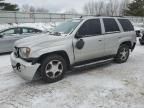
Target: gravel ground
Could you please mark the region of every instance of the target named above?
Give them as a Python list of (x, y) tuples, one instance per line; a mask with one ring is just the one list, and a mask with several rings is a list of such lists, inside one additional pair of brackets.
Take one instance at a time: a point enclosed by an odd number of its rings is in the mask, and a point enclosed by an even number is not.
[(31, 82), (27, 82), (23, 80), (12, 71), (9, 61), (9, 55), (1, 55), (0, 58), (0, 108), (144, 108), (144, 46), (140, 46), (139, 43), (130, 57), (127, 63), (121, 64), (117, 64), (112, 62), (110, 63), (99, 66), (94, 66), (91, 68), (89, 67), (84, 69), (74, 70), (66, 75), (66, 77), (61, 81), (51, 84), (47, 84), (42, 81)]

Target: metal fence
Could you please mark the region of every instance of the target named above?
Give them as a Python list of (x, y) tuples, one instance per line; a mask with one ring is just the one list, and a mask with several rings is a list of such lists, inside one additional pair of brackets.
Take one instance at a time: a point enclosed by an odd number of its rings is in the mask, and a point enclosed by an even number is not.
[[(9, 23), (36, 23), (41, 22), (45, 23), (50, 22), (59, 22), (69, 19), (78, 17), (83, 16), (87, 16), (89, 15), (73, 14), (65, 14), (49, 13), (34, 13), (18, 12), (2, 11), (0, 11), (0, 24)], [(136, 17), (130, 16), (132, 17), (126, 17), (129, 19), (134, 22), (141, 23), (139, 22), (143, 22), (144, 24), (144, 17)]]
[(84, 16), (86, 15), (82, 15), (74, 14), (76, 15), (72, 14), (65, 14), (49, 13), (33, 13), (17, 12), (12, 12), (4, 11), (0, 11), (0, 23), (30, 23), (45, 22), (58, 22), (63, 21), (67, 19), (70, 19), (76, 17)]

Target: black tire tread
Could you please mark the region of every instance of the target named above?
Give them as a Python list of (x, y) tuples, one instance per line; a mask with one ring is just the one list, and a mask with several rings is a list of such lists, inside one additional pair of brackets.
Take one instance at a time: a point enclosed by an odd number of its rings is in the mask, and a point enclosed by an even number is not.
[[(51, 83), (56, 82), (62, 79), (63, 79), (66, 69), (67, 70), (66, 66), (67, 68), (65, 59), (61, 56), (56, 54), (51, 54), (53, 55), (48, 55), (43, 61), (41, 65), (41, 69), (39, 70), (41, 70), (41, 74), (44, 81), (48, 83)], [(52, 60), (57, 60), (57, 59), (61, 61), (63, 64), (64, 72), (63, 70), (62, 76), (61, 74), (58, 78), (52, 79), (48, 78), (45, 73), (45, 68), (48, 62), (50, 62)]]
[[(124, 47), (129, 49), (129, 46), (125, 44), (120, 45), (120, 47), (119, 47), (117, 54), (114, 60), (116, 63), (125, 63), (129, 57), (129, 54), (128, 54), (128, 58), (125, 61), (121, 61), (121, 59), (119, 58), (119, 53), (122, 47), (123, 48)], [(130, 52), (129, 52), (130, 53)]]

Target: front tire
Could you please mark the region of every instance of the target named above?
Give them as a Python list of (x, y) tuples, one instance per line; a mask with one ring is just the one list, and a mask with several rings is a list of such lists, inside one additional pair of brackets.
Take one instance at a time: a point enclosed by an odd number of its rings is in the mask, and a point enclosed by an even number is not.
[(67, 65), (66, 67), (66, 62), (64, 58), (62, 56), (58, 55), (49, 55), (42, 63), (41, 67), (41, 71), (43, 80), (47, 82), (47, 83), (51, 83), (56, 82), (62, 79), (63, 79), (65, 72), (67, 69), (66, 70)]
[(123, 45), (120, 46), (116, 56), (115, 58), (115, 62), (118, 63), (123, 63), (127, 61), (129, 57), (130, 50), (128, 45), (123, 44)]

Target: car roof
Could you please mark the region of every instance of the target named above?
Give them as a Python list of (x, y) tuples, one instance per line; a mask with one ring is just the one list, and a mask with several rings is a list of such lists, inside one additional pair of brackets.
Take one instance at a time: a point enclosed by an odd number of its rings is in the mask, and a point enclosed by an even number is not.
[(11, 28), (28, 28), (36, 29), (40, 30), (38, 28), (25, 26), (16, 26), (12, 27), (8, 27)]
[(117, 18), (122, 19), (127, 19), (127, 18), (119, 16), (112, 16), (114, 17), (106, 16), (83, 16), (85, 17), (81, 16), (80, 18), (72, 18), (75, 19), (80, 19), (78, 20), (82, 19), (85, 20), (92, 19), (105, 18), (115, 18), (113, 19)]
[(33, 27), (23, 26), (15, 26), (13, 27), (8, 27), (0, 30), (1, 31), (7, 30), (7, 29), (20, 28), (28, 28), (40, 30), (43, 31), (41, 29)]

